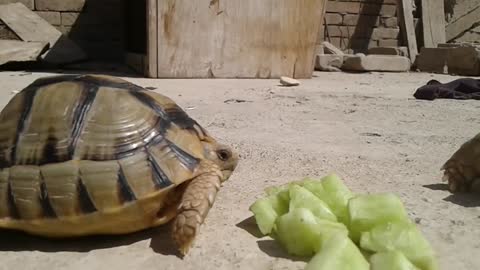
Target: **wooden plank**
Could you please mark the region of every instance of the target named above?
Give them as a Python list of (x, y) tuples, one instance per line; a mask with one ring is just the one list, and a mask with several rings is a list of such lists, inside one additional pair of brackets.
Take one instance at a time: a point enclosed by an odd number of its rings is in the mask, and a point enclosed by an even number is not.
[(42, 53), (46, 51), (48, 47), (48, 43), (44, 42), (27, 42), (15, 40), (0, 40), (0, 65), (12, 62), (36, 61)]
[(84, 59), (86, 55), (83, 50), (72, 41), (34, 12), (29, 9), (24, 5), (20, 3), (11, 3), (13, 4), (0, 5), (0, 19), (24, 41), (33, 42), (48, 42), (50, 46), (50, 50), (46, 54), (42, 56), (43, 60), (47, 62), (60, 64), (72, 62)]
[(398, 16), (400, 20), (400, 25), (404, 34), (404, 37), (406, 41), (409, 52), (409, 57), (412, 64), (415, 62), (416, 57), (418, 54), (417, 42), (415, 32), (413, 13), (412, 0), (397, 0)]
[(157, 0), (147, 0), (147, 55), (146, 59), (147, 63), (146, 76), (152, 78), (156, 78), (158, 75), (157, 69), (158, 61), (157, 53), (158, 47), (157, 31), (158, 21)]
[(313, 72), (315, 47), (325, 0), (244, 0), (240, 1), (236, 0), (158, 0), (158, 76), (164, 78), (206, 78), (210, 77), (221, 78), (278, 78), (282, 76), (297, 78), (310, 78)]
[(480, 21), (480, 5), (473, 9), (463, 16), (454, 21), (450, 23), (446, 26), (446, 41), (450, 41), (461, 35), (467, 30), (471, 28)]
[(446, 43), (445, 23), (444, 6), (444, 1), (432, 0), (422, 0), (422, 17), (423, 33), (424, 47), (431, 48), (435, 48), (440, 43)]

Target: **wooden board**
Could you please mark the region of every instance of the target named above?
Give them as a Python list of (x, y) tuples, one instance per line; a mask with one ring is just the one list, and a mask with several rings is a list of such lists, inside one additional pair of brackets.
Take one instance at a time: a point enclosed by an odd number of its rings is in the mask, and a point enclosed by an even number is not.
[(435, 48), (440, 43), (446, 43), (445, 23), (444, 6), (444, 1), (432, 0), (422, 0), (422, 17), (423, 33), (424, 47), (431, 48)]
[(411, 0), (397, 0), (398, 14), (400, 21), (400, 26), (404, 34), (405, 41), (406, 41), (409, 52), (409, 57), (412, 64), (415, 63), (416, 56), (418, 55), (417, 41), (416, 39), (414, 23), (413, 14), (413, 9)]
[(44, 42), (27, 42), (15, 40), (0, 40), (0, 65), (13, 62), (36, 61), (42, 53), (46, 51), (48, 47), (48, 43)]
[(463, 16), (452, 22), (446, 26), (446, 41), (450, 41), (455, 38), (462, 35), (465, 31), (473, 27), (476, 23), (480, 22), (480, 5), (473, 9)]
[(157, 5), (157, 0), (147, 0), (147, 59), (148, 63), (147, 64), (147, 68), (145, 74), (147, 77), (156, 78), (158, 75), (157, 68), (158, 56), (157, 52), (158, 48), (158, 41), (157, 36), (158, 30), (157, 25), (158, 27), (158, 19), (157, 14), (158, 16)]
[(0, 19), (24, 41), (33, 42), (48, 42), (50, 46), (50, 50), (42, 57), (46, 62), (62, 64), (72, 62), (84, 59), (86, 56), (83, 50), (72, 41), (34, 12), (29, 9), (24, 5), (20, 3), (14, 3), (12, 4), (0, 5)]
[(195, 1), (179, 0), (157, 0), (157, 64), (158, 77), (172, 78), (276, 78), (283, 76), (298, 78), (310, 78), (313, 71), (315, 46), (324, 8), (325, 0), (220, 0), (199, 0)]

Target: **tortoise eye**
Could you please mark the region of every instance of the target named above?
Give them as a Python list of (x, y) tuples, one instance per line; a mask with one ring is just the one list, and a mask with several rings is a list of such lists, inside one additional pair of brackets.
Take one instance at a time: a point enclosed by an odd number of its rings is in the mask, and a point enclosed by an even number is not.
[(229, 151), (227, 150), (222, 149), (217, 151), (217, 155), (220, 160), (225, 161), (229, 159), (230, 157), (231, 156)]

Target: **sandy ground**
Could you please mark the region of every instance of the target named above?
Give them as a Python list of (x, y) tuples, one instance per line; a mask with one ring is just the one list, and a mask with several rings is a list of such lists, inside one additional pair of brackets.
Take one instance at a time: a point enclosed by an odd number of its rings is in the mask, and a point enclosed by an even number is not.
[[(471, 270), (480, 268), (480, 200), (469, 196), (452, 196), (441, 182), (440, 166), (462, 143), (480, 131), (480, 101), (438, 100), (432, 102), (415, 100), (412, 96), (415, 89), (433, 77), (445, 82), (456, 77), (425, 74), (369, 74), (315, 73), (315, 78), (302, 81), (302, 86), (289, 88), (278, 86), (278, 80), (160, 80), (126, 77), (130, 81), (157, 89), (175, 100), (218, 138), (235, 146), (242, 155), (242, 160), (237, 170), (220, 192), (191, 253), (182, 260), (176, 256), (169, 239), (168, 229), (164, 227), (122, 237), (95, 237), (66, 242), (51, 242), (19, 234), (1, 233), (0, 269), (116, 269), (163, 269), (303, 269), (305, 260), (290, 257), (274, 242), (268, 238), (260, 238), (247, 207), (261, 195), (265, 187), (299, 179), (305, 176), (322, 176), (332, 172), (339, 174), (353, 191), (360, 192), (394, 192), (400, 196), (413, 219), (417, 220), (421, 229), (438, 254), (441, 269)], [(12, 96), (12, 91), (21, 89), (38, 77), (49, 75), (45, 73), (3, 72), (0, 76), (2, 84), (0, 107), (4, 106)]]

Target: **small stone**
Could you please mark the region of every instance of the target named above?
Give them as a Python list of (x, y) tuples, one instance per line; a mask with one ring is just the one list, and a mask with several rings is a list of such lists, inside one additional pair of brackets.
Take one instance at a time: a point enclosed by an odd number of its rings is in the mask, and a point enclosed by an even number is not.
[(283, 76), (281, 77), (280, 78), (280, 83), (285, 86), (296, 86), (300, 85), (300, 82), (297, 80), (289, 77)]
[(418, 217), (415, 218), (415, 223), (417, 224), (421, 224), (422, 219)]

